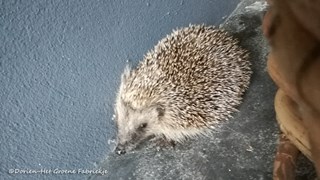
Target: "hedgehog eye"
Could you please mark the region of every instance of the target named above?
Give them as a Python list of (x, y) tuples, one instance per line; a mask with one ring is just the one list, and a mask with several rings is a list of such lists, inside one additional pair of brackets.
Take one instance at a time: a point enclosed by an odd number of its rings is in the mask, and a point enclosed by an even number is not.
[(139, 128), (139, 129), (143, 129), (147, 127), (147, 123), (142, 123)]

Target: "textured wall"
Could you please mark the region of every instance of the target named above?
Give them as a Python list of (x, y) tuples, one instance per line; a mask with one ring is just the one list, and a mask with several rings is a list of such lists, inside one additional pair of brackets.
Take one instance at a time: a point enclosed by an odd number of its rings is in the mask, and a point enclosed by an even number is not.
[(13, 174), (8, 173), (9, 169), (14, 168), (30, 170), (69, 169), (91, 169), (106, 156), (110, 149), (108, 141), (114, 135), (114, 127), (111, 119), (113, 112), (112, 107), (120, 75), (126, 60), (131, 60), (135, 64), (148, 49), (152, 48), (154, 44), (176, 27), (186, 26), (190, 23), (197, 23), (216, 24), (222, 22), (222, 18), (230, 13), (239, 1), (235, 0), (222, 1), (214, 0), (163, 0), (159, 1), (143, 0), (132, 1), (128, 0), (107, 1), (93, 0), (38, 0), (34, 1), (24, 0), (0, 0), (0, 133), (0, 173), (1, 179), (79, 179), (87, 177), (80, 174), (56, 175), (52, 174), (35, 174), (31, 175)]

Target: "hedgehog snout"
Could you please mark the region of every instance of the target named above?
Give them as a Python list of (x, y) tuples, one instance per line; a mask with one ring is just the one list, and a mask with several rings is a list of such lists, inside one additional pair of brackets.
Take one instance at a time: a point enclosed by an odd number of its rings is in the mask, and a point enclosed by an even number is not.
[(117, 146), (116, 144), (115, 152), (116, 154), (121, 155), (125, 154), (125, 153), (130, 151), (135, 148), (137, 144), (139, 144), (141, 137), (135, 132), (133, 133), (129, 133), (125, 135), (127, 136), (119, 135), (118, 134)]
[(115, 153), (119, 155), (122, 155), (126, 153), (125, 147), (122, 145), (121, 144), (117, 145), (117, 147), (115, 149)]

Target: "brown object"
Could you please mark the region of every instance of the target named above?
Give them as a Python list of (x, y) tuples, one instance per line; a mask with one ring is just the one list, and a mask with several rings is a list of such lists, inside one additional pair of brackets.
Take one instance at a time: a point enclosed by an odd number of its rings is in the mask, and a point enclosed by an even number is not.
[(291, 143), (284, 134), (281, 134), (279, 140), (279, 144), (276, 155), (274, 164), (273, 179), (276, 180), (294, 180), (295, 178), (294, 171), (295, 173), (295, 164), (299, 151), (294, 144)]
[(318, 175), (320, 175), (320, 78), (320, 0), (307, 1), (303, 0), (269, 0), (271, 6), (264, 19), (263, 29), (265, 37), (269, 40), (271, 51), (268, 60), (268, 70), (271, 77), (280, 89), (277, 94), (275, 101), (275, 109), (280, 127), (283, 132), (297, 148), (313, 162), (316, 168)]
[(278, 122), (281, 130), (292, 143), (295, 144), (298, 149), (305, 155), (310, 159), (312, 159), (311, 151), (311, 147), (308, 138), (308, 133), (305, 127), (304, 126), (303, 122), (297, 113), (298, 111), (297, 109), (298, 107), (296, 103), (280, 89), (277, 93), (275, 99), (275, 106)]

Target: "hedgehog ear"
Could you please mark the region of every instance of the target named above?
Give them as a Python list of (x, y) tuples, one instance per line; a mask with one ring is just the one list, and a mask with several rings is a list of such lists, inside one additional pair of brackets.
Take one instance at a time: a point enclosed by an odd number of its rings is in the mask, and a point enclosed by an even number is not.
[(123, 73), (122, 74), (121, 78), (121, 82), (126, 82), (126, 81), (130, 75), (131, 71), (131, 67), (127, 64), (125, 68)]
[(156, 110), (158, 114), (159, 119), (160, 118), (163, 117), (165, 112), (165, 108), (164, 107), (160, 105), (156, 105)]

